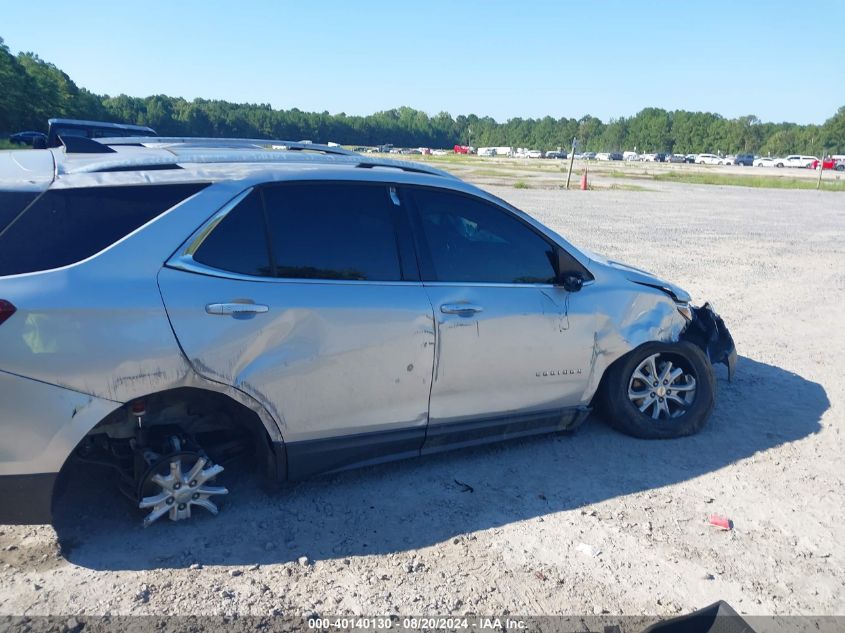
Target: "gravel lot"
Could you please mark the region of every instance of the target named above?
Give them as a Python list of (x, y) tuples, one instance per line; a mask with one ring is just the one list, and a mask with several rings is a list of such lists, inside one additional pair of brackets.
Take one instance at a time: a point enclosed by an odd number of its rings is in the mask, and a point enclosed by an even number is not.
[[(217, 518), (203, 515), (192, 523), (159, 522), (147, 530), (100, 473), (83, 473), (61, 503), (53, 526), (0, 526), (0, 614), (410, 614), (676, 614), (723, 599), (745, 614), (845, 614), (845, 474), (843, 448), (845, 398), (841, 361), (845, 345), (845, 194), (650, 183), (651, 191), (571, 191), (488, 187), (581, 245), (660, 274), (688, 289), (695, 298), (712, 300), (734, 334), (741, 360), (733, 384), (719, 368), (717, 405), (711, 422), (699, 436), (668, 442), (639, 441), (618, 434), (593, 418), (573, 436), (548, 436), (356, 471), (293, 485), (269, 497), (247, 476), (226, 478), (232, 493)], [(719, 531), (706, 524), (710, 513), (725, 514), (735, 522), (733, 531)]]

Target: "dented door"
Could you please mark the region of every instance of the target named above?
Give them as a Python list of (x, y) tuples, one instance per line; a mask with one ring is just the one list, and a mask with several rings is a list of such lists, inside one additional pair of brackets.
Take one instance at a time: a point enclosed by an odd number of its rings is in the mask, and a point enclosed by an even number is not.
[(422, 285), (411, 283), (322, 282), (277, 280), (261, 281), (217, 277), (164, 267), (159, 275), (159, 284), (175, 334), (194, 370), (208, 378), (234, 386), (259, 400), (277, 418), (287, 443), (326, 439), (344, 435), (416, 429), (420, 444), (425, 429), (434, 350), (431, 308)]
[(431, 426), (471, 420), (492, 420), (545, 415), (581, 405), (591, 369), (595, 326), (594, 287), (586, 286), (575, 294), (553, 286), (511, 286), (439, 284), (426, 285), (436, 312), (438, 342), (430, 407)]

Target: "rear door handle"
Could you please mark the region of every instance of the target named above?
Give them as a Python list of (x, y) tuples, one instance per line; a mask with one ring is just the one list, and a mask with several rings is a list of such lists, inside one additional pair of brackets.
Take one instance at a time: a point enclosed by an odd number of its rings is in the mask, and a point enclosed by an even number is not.
[(269, 311), (269, 306), (260, 304), (248, 303), (215, 303), (207, 304), (205, 308), (206, 312), (211, 315), (227, 315), (252, 314), (265, 313)]
[(482, 307), (477, 305), (466, 303), (449, 303), (440, 305), (440, 312), (447, 314), (456, 314), (464, 316), (468, 316), (483, 311)]

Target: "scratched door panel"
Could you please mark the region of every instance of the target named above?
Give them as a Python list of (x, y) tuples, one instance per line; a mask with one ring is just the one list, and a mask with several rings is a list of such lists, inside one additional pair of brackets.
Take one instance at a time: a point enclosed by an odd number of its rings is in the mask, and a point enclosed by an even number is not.
[[(406, 428), (425, 428), (434, 354), (434, 337), (429, 301), (420, 283), (253, 281), (209, 276), (165, 268), (159, 274), (159, 283), (175, 333), (194, 369), (208, 378), (237, 387), (259, 400), (275, 415), (287, 442)], [(207, 305), (244, 300), (269, 308), (266, 312), (242, 315), (208, 314)]]
[[(425, 286), (435, 310), (437, 326), (437, 347), (430, 406), (430, 424), (476, 417), (494, 417), (513, 412), (549, 411), (582, 404), (591, 366), (595, 326), (592, 288), (586, 287), (574, 294), (553, 286), (527, 285), (520, 286), (470, 285), (429, 283)], [(472, 313), (443, 313), (441, 306), (457, 307), (463, 304), (478, 307), (480, 311)]]

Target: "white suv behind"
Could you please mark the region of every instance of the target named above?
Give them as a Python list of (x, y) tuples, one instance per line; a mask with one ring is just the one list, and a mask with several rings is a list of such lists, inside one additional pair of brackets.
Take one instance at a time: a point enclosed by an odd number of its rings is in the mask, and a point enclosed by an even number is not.
[(814, 161), (820, 160), (816, 156), (796, 155), (790, 155), (785, 158), (775, 160), (775, 166), (779, 168), (786, 167), (810, 168)]
[(724, 165), (724, 160), (717, 155), (711, 154), (702, 153), (697, 155), (695, 159), (695, 164), (706, 165)]

